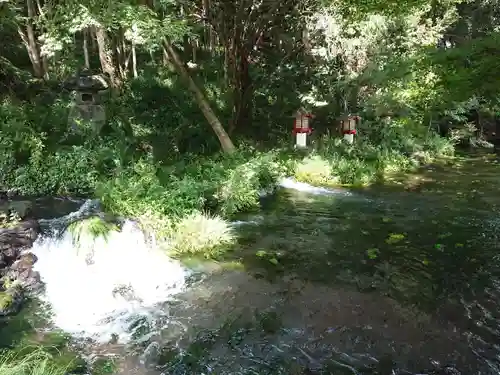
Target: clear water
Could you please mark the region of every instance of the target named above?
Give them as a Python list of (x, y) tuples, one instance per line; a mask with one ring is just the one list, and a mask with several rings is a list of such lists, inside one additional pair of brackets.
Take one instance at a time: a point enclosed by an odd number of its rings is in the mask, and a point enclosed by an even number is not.
[(427, 374), (435, 373), (499, 374), (500, 267), (498, 234), (500, 223), (500, 168), (496, 157), (486, 156), (461, 160), (452, 166), (432, 167), (410, 178), (400, 178), (394, 185), (353, 191), (316, 189), (287, 179), (278, 195), (263, 201), (263, 211), (257, 216), (240, 216), (235, 224), (240, 239), (236, 247), (216, 263), (195, 262), (187, 268), (151, 247), (132, 223), (126, 223), (121, 233), (115, 233), (107, 242), (83, 243), (77, 250), (69, 236), (37, 242), (34, 250), (39, 258), (38, 268), (47, 284), (46, 298), (53, 306), (55, 324), (74, 334), (95, 339), (94, 349), (105, 352), (117, 349), (106, 340), (117, 333), (122, 357), (119, 373), (192, 374)]

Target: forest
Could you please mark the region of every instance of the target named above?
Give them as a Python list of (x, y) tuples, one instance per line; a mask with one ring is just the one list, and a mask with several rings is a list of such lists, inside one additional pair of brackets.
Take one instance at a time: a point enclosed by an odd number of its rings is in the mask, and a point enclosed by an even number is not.
[[(274, 188), (284, 176), (317, 186), (363, 187), (388, 182), (392, 177), (454, 154), (457, 147), (492, 148), (498, 137), (496, 129), (500, 114), (500, 7), (498, 0), (187, 0), (79, 0), (0, 0), (0, 191), (8, 195), (54, 197), (98, 197), (108, 213), (136, 219), (144, 226), (173, 245), (174, 253), (215, 257), (231, 239), (226, 222), (235, 214), (258, 209), (262, 192)], [(87, 76), (100, 76), (103, 87), (92, 107), (98, 114), (98, 123), (75, 117), (78, 99), (74, 83)], [(20, 366), (16, 374), (58, 374), (46, 356), (31, 353), (19, 363), (13, 356), (0, 363), (0, 375), (11, 374), (8, 366)], [(302, 108), (314, 115), (307, 150), (296, 150), (292, 133), (295, 113)], [(338, 118), (351, 114), (361, 117), (353, 145), (343, 142)], [(47, 370), (32, 370), (33, 363)]]
[[(437, 156), (451, 154), (457, 142), (490, 146), (484, 139), (494, 137), (498, 107), (497, 85), (498, 11), (495, 2), (445, 1), (411, 1), (406, 3), (379, 1), (352, 3), (291, 0), (280, 4), (268, 1), (166, 1), (139, 3), (72, 2), (56, 3), (31, 0), (24, 2), (3, 1), (1, 7), (1, 96), (1, 187), (25, 195), (97, 196), (112, 210), (137, 218), (146, 212), (162, 215), (181, 215), (208, 207), (227, 214), (255, 206), (258, 190), (284, 173), (294, 175), (298, 180), (323, 184), (365, 185), (382, 180), (387, 173), (405, 170)], [(82, 121), (70, 121), (74, 99), (67, 83), (81, 74), (104, 74), (109, 88), (100, 98), (104, 121), (98, 128)], [(291, 153), (293, 116), (300, 107), (314, 113), (312, 153)], [(350, 112), (362, 118), (353, 148), (341, 142), (337, 118)]]

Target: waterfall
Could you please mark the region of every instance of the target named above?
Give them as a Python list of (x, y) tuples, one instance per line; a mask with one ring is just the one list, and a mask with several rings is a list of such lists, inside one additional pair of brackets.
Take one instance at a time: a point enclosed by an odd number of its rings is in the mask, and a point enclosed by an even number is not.
[[(151, 320), (152, 314), (158, 314), (158, 306), (183, 290), (188, 272), (179, 262), (168, 257), (164, 252), (149, 242), (139, 226), (131, 221), (125, 221), (119, 230), (112, 230), (108, 235), (95, 238), (88, 234), (82, 233), (77, 237), (69, 230), (53, 234), (46, 234), (36, 241), (31, 250), (38, 258), (35, 268), (40, 274), (45, 286), (45, 294), (40, 298), (51, 306), (53, 325), (77, 337), (94, 339), (98, 342), (105, 342), (118, 338), (119, 342), (127, 343), (132, 338), (134, 322), (142, 319)], [(53, 227), (61, 227), (61, 219), (55, 219)], [(74, 221), (75, 213), (65, 216)], [(50, 226), (50, 222), (45, 220), (44, 224)]]

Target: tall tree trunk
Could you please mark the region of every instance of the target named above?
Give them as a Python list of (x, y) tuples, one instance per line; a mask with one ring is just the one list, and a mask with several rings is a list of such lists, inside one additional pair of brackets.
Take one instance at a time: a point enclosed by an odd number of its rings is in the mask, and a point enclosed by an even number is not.
[(89, 35), (89, 31), (88, 29), (84, 29), (83, 32), (83, 45), (84, 63), (85, 69), (90, 70), (90, 57), (88, 41)]
[(228, 55), (228, 68), (233, 101), (233, 111), (229, 129), (229, 134), (233, 134), (235, 129), (242, 126), (243, 123), (251, 121), (251, 116), (252, 112), (250, 106), (252, 102), (252, 83), (249, 70), (249, 66), (248, 53), (243, 46), (240, 46), (235, 43), (230, 47)]
[[(208, 50), (211, 51), (213, 50), (213, 42), (212, 29), (210, 25), (206, 22), (204, 23), (205, 29), (204, 27), (205, 41), (205, 47), (208, 47)], [(210, 0), (203, 0), (203, 16), (206, 20), (210, 19), (211, 15), (210, 14)]]
[(27, 4), (28, 16), (26, 22), (26, 34), (20, 28), (18, 31), (27, 50), (31, 63), (32, 63), (34, 76), (37, 78), (44, 78), (45, 74), (43, 63), (38, 46), (35, 34), (33, 23), (34, 18), (36, 17), (36, 13), (34, 5), (33, 0), (27, 0)]
[(232, 153), (235, 151), (235, 147), (220, 121), (210, 106), (205, 96), (190, 75), (172, 44), (167, 38), (165, 38), (164, 45), (171, 61), (178, 72), (187, 82), (190, 89), (193, 93), (196, 100), (201, 110), (217, 136), (224, 152), (228, 153)]
[(121, 85), (121, 82), (116, 73), (116, 70), (113, 63), (113, 54), (111, 49), (109, 43), (108, 37), (105, 29), (101, 26), (97, 26), (95, 29), (97, 43), (102, 71), (109, 76), (110, 82), (111, 87), (116, 94)]
[(136, 78), (138, 77), (137, 67), (137, 63), (136, 48), (135, 44), (132, 40), (131, 55), (132, 53), (132, 63), (133, 77)]
[(42, 65), (44, 73), (44, 79), (48, 80), (49, 78), (49, 59), (46, 57), (48, 56), (42, 56)]
[(84, 29), (83, 32), (83, 46), (84, 60), (85, 68), (88, 70), (90, 70), (90, 57), (88, 43), (89, 33), (88, 29)]

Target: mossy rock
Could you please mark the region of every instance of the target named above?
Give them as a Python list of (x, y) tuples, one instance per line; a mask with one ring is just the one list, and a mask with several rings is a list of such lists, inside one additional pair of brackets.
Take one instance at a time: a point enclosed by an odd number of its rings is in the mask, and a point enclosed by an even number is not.
[(12, 304), (14, 300), (13, 297), (10, 293), (4, 292), (0, 292), (0, 310), (8, 310)]
[(0, 316), (6, 316), (14, 314), (18, 312), (21, 306), (23, 298), (23, 292), (21, 288), (16, 285), (4, 291), (0, 292)]

